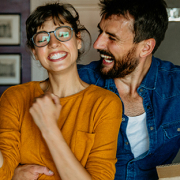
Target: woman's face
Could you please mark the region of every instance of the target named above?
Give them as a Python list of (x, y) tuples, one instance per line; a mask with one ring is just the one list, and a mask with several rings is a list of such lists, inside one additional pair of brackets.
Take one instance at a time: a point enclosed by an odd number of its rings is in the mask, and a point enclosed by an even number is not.
[[(73, 66), (76, 65), (76, 61), (78, 56), (78, 51), (81, 47), (81, 40), (77, 38), (76, 37), (74, 32), (73, 30), (73, 35), (71, 39), (65, 42), (60, 41), (55, 37), (54, 33), (50, 33), (50, 41), (46, 46), (42, 47), (35, 47), (32, 51), (37, 61), (38, 59), (42, 65), (48, 72), (52, 72), (56, 73), (61, 72), (68, 69)], [(58, 25), (55, 25), (51, 17), (49, 20), (45, 21), (41, 27), (37, 29), (37, 32), (43, 31), (47, 31), (48, 32), (53, 31), (57, 28), (63, 26), (67, 26), (71, 27), (71, 25), (67, 23), (61, 24), (55, 23)]]

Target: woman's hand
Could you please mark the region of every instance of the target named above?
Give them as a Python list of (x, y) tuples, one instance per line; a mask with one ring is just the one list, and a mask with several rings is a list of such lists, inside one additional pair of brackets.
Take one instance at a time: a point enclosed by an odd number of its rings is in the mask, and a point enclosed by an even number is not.
[(34, 120), (34, 121), (41, 131), (49, 131), (55, 126), (57, 126), (57, 121), (59, 118), (61, 110), (61, 107), (59, 97), (54, 95), (55, 94), (48, 93), (41, 97), (38, 97), (33, 104), (29, 111), (32, 116)]
[[(47, 94), (42, 97), (37, 98), (30, 109), (30, 112), (35, 122), (41, 131), (43, 138), (44, 138), (49, 149), (57, 169), (62, 180), (68, 179), (69, 180), (91, 180), (91, 176), (88, 172), (81, 164), (74, 155), (69, 147), (66, 142), (57, 125), (57, 120), (59, 119), (61, 108), (60, 102), (58, 97), (52, 94)], [(74, 119), (71, 120), (74, 121)]]

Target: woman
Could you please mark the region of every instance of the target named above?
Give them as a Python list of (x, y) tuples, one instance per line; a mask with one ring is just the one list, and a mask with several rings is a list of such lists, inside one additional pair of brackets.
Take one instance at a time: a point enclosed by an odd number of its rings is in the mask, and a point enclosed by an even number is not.
[(19, 164), (36, 164), (48, 167), (54, 172), (54, 176), (48, 177), (43, 175), (38, 179), (74, 179), (82, 180), (97, 179), (114, 179), (115, 170), (116, 154), (118, 132), (121, 120), (122, 112), (121, 102), (115, 94), (94, 85), (90, 85), (82, 81), (79, 77), (76, 63), (81, 45), (81, 31), (85, 29), (79, 23), (79, 16), (75, 9), (70, 5), (60, 4), (56, 3), (38, 7), (30, 16), (26, 21), (27, 39), (27, 44), (36, 58), (48, 72), (49, 79), (41, 82), (31, 82), (11, 87), (5, 91), (0, 100), (0, 170), (0, 179), (11, 180), (14, 170)]

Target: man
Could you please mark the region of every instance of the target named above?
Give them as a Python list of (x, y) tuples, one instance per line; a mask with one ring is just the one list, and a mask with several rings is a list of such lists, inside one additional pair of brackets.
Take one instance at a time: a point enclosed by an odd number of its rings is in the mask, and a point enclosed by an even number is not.
[[(164, 38), (168, 23), (168, 18), (166, 10), (166, 3), (162, 0), (100, 0), (101, 11), (102, 19), (98, 25), (99, 31), (99, 35), (94, 44), (94, 48), (100, 52), (101, 57), (100, 61), (93, 62), (86, 66), (80, 65), (79, 70), (80, 77), (88, 83), (92, 83), (112, 91), (120, 97), (124, 105), (122, 122), (118, 138), (118, 142), (116, 170), (115, 180), (154, 180), (159, 179), (156, 170), (156, 166), (171, 163), (175, 157), (180, 147), (180, 112), (178, 107), (180, 100), (180, 68), (169, 62), (162, 61), (156, 58), (152, 55), (157, 49)], [(23, 174), (20, 168), (15, 171), (19, 171), (19, 177)], [(27, 166), (28, 171), (35, 172)]]

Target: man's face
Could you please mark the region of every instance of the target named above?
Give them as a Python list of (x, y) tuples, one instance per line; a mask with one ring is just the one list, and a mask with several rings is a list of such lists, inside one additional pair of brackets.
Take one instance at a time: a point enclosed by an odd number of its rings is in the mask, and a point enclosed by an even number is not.
[(139, 60), (137, 54), (137, 48), (138, 44), (134, 44), (133, 42), (134, 36), (132, 24), (133, 24), (133, 19), (129, 17), (129, 19), (127, 19), (122, 16), (119, 16), (113, 15), (105, 19), (104, 15), (100, 22), (98, 26), (100, 32), (98, 37), (94, 44), (94, 48), (98, 50), (100, 52), (102, 61), (101, 70), (102, 74), (108, 78), (119, 78), (124, 77), (134, 71), (138, 64), (139, 64)]

